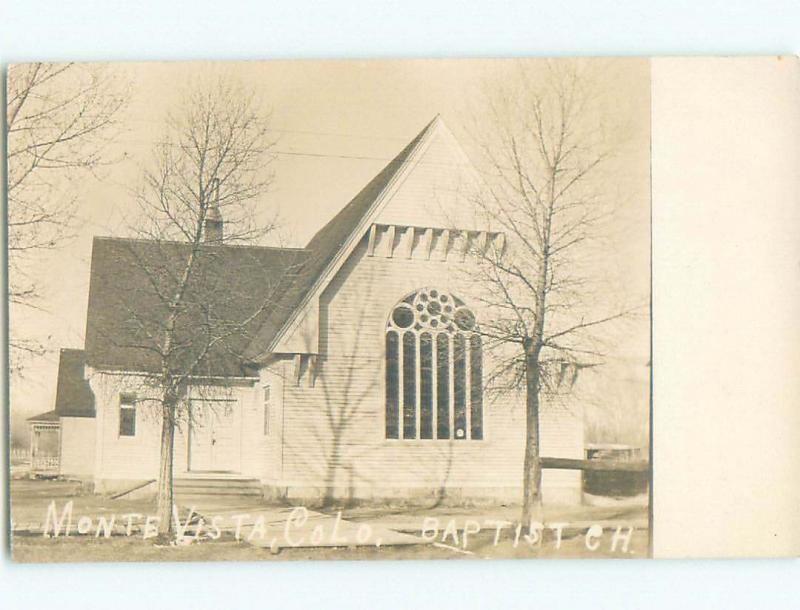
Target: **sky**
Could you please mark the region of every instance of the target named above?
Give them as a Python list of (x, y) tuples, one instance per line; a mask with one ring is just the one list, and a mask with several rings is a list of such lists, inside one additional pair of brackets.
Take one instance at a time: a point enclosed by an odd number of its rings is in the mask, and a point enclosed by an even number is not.
[[(356, 60), (352, 61), (284, 61), (220, 63), (120, 63), (107, 66), (131, 90), (128, 104), (120, 119), (120, 131), (105, 152), (115, 163), (81, 180), (77, 204), (75, 237), (63, 247), (39, 257), (32, 266), (43, 287), (42, 310), (12, 310), (11, 333), (33, 334), (51, 348), (45, 356), (29, 363), (22, 378), (11, 378), (12, 425), (16, 429), (23, 417), (53, 409), (59, 347), (83, 348), (92, 238), (96, 236), (125, 236), (134, 205), (131, 193), (151, 157), (154, 143), (162, 137), (165, 117), (180, 101), (184, 88), (224, 73), (253, 88), (264, 112), (269, 112), (274, 158), (270, 168), (276, 178), (259, 203), (265, 219), (277, 214), (281, 225), (271, 242), (301, 247), (436, 115), (440, 114), (470, 157), (479, 164), (475, 137), (487, 124), (483, 104), (493, 85), (513, 76), (517, 66), (510, 60)], [(589, 60), (588, 69), (600, 79), (606, 108), (627, 135), (612, 163), (611, 196), (617, 200), (617, 221), (604, 264), (626, 292), (646, 295), (649, 287), (649, 121), (650, 99), (649, 62), (641, 59)], [(537, 70), (541, 61), (527, 60)], [(642, 361), (641, 349), (634, 357)]]

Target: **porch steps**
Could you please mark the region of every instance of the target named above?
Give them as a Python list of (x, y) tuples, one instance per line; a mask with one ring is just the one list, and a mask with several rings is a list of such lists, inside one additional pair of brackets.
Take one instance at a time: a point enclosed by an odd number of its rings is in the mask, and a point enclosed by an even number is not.
[(174, 493), (177, 499), (182, 500), (190, 498), (204, 498), (223, 497), (231, 499), (238, 498), (257, 498), (263, 495), (261, 484), (258, 479), (223, 474), (217, 475), (205, 475), (199, 476), (183, 477), (175, 478), (173, 482)]

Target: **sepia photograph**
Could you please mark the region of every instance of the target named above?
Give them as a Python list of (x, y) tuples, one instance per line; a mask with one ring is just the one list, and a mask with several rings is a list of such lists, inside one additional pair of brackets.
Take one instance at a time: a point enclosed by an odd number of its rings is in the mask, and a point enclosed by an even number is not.
[(6, 88), (7, 147), (11, 555), (19, 563), (344, 559), (647, 558), (652, 556), (651, 297), (651, 61), (643, 58), (280, 60), (239, 62), (21, 63), (8, 66)]

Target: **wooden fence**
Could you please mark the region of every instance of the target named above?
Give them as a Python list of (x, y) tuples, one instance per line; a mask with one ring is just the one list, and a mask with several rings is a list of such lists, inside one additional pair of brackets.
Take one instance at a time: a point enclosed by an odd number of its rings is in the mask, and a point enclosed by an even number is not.
[(591, 495), (611, 497), (628, 497), (637, 496), (646, 492), (650, 481), (650, 462), (641, 459), (635, 460), (625, 457), (621, 459), (598, 458), (590, 459), (580, 459), (541, 457), (540, 462), (542, 469), (557, 469), (578, 470), (582, 471), (582, 486), (583, 492)]
[(633, 461), (598, 459), (581, 459), (542, 457), (540, 461), (542, 469), (560, 469), (590, 471), (623, 472), (647, 472), (649, 469), (649, 462), (645, 461)]

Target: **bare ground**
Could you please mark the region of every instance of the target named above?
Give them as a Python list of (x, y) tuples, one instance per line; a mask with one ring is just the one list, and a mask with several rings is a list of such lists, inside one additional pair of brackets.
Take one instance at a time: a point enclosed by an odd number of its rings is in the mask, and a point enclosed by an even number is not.
[[(342, 516), (346, 520), (383, 526), (421, 536), (424, 523), (429, 526), (426, 536), (430, 543), (404, 546), (371, 546), (284, 548), (274, 554), (268, 549), (253, 546), (227, 532), (217, 540), (202, 539), (184, 546), (158, 546), (138, 532), (129, 536), (117, 534), (110, 538), (96, 537), (94, 528), (88, 535), (44, 537), (42, 531), (48, 504), (54, 500), (59, 508), (69, 501), (74, 501), (74, 514), (94, 516), (131, 513), (151, 514), (155, 509), (149, 501), (112, 500), (104, 496), (81, 494), (79, 486), (70, 482), (15, 480), (11, 485), (14, 532), (12, 536), (12, 557), (20, 562), (151, 561), (243, 561), (333, 559), (355, 560), (380, 559), (574, 558), (579, 557), (608, 558), (640, 558), (647, 556), (646, 506), (616, 501), (603, 506), (546, 507), (542, 520), (547, 524), (565, 522), (559, 544), (555, 529), (545, 529), (541, 540), (532, 543), (516, 533), (513, 523), (520, 511), (517, 506), (473, 507), (363, 507), (344, 509)], [(614, 546), (614, 535), (618, 526), (635, 526), (627, 545), (619, 535)], [(480, 526), (480, 532), (470, 532), (466, 545), (462, 534), (469, 521)], [(602, 528), (587, 538), (587, 530), (593, 523)], [(496, 521), (507, 521), (498, 535)]]

